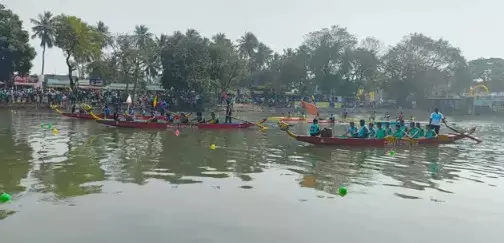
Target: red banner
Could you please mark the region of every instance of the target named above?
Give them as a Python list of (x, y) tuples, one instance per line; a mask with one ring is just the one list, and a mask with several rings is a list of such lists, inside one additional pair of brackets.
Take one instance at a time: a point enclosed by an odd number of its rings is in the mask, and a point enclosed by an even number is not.
[(16, 84), (17, 83), (30, 83), (30, 78), (27, 76), (23, 77), (19, 76), (16, 76), (14, 80)]

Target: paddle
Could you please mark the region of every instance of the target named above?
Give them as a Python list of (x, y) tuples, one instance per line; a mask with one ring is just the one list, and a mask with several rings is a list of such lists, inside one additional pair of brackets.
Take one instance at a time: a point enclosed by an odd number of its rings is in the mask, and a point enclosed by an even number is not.
[(457, 134), (464, 136), (462, 137), (467, 137), (474, 141), (478, 142), (476, 143), (481, 143), (482, 141), (470, 135), (470, 133), (463, 133), (451, 127), (447, 124), (446, 120), (443, 120), (444, 125), (448, 128), (455, 132), (455, 133), (459, 133)]

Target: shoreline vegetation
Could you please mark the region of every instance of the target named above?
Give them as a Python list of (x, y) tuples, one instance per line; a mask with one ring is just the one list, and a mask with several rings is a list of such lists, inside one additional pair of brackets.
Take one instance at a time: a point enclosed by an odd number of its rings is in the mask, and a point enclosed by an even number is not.
[[(0, 45), (0, 80), (12, 85), (13, 74), (26, 75), (34, 73), (31, 62), (35, 57), (35, 49), (28, 44), (29, 38), (38, 39), (42, 48), (42, 75), (45, 68), (45, 53), (47, 49), (58, 48), (62, 50), (68, 70), (68, 77), (72, 89), (76, 82), (75, 77), (82, 79), (100, 79), (106, 83), (127, 83), (133, 95), (149, 84), (158, 82), (170, 93), (195, 92), (207, 100), (218, 97), (224, 92), (232, 92), (240, 88), (259, 89), (272, 97), (289, 93), (301, 98), (317, 94), (327, 97), (360, 97), (366, 99), (366, 93), (373, 92), (383, 94), (383, 98), (395, 100), (397, 105), (407, 108), (413, 100), (431, 96), (465, 95), (476, 82), (487, 85), (492, 92), (504, 91), (504, 60), (499, 58), (477, 59), (468, 62), (462, 54), (461, 50), (442, 39), (433, 39), (420, 33), (409, 34), (393, 46), (386, 47), (382, 42), (373, 37), (358, 39), (345, 28), (337, 25), (307, 33), (303, 42), (297, 47), (287, 48), (280, 52), (275, 52), (251, 32), (246, 32), (238, 40), (232, 40), (223, 33), (218, 33), (210, 37), (203, 37), (197, 30), (175, 31), (170, 35), (164, 34), (154, 35), (146, 25), (136, 25), (131, 33), (113, 34), (105, 23), (89, 24), (79, 17), (62, 14), (56, 16), (47, 11), (35, 16), (28, 25), (24, 24), (15, 13), (0, 4), (0, 17), (2, 22), (10, 24), (1, 30), (0, 36), (7, 36), (5, 45)], [(25, 28), (32, 28), (29, 33)]]

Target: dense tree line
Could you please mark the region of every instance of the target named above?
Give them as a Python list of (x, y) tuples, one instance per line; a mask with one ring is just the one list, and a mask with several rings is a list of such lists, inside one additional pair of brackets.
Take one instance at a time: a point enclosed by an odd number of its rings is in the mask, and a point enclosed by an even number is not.
[[(54, 16), (48, 11), (31, 20), (33, 37), (40, 39), (44, 57), (46, 48), (58, 47), (63, 51), (72, 87), (75, 83), (72, 77), (77, 74), (81, 78), (89, 77), (100, 78), (107, 82), (121, 82), (131, 84), (133, 90), (159, 79), (165, 88), (183, 92), (192, 90), (202, 94), (218, 93), (239, 87), (261, 87), (280, 92), (296, 90), (300, 94), (310, 95), (316, 92), (329, 95), (354, 96), (359, 89), (370, 91), (384, 90), (390, 97), (402, 102), (409, 96), (426, 96), (438, 91), (457, 93), (466, 92), (475, 80), (487, 84), (492, 91), (504, 91), (504, 60), (499, 58), (480, 59), (467, 62), (460, 50), (445, 40), (437, 40), (418, 33), (407, 35), (396, 45), (385, 48), (380, 41), (372, 37), (359, 40), (344, 27), (334, 26), (309, 33), (299, 47), (286, 49), (279, 53), (273, 51), (249, 31), (237, 40), (232, 40), (221, 32), (209, 38), (200, 35), (196, 30), (176, 31), (170, 35), (153, 35), (145, 25), (136, 26), (131, 33), (113, 35), (102, 21), (92, 25), (75, 16), (62, 15)], [(0, 22), (9, 24), (0, 26), (0, 46), (1, 78), (5, 81), (13, 72), (28, 73), (35, 52), (28, 44), (28, 32), (24, 31), (19, 17), (0, 4)], [(42, 74), (44, 71), (44, 60), (42, 60)]]

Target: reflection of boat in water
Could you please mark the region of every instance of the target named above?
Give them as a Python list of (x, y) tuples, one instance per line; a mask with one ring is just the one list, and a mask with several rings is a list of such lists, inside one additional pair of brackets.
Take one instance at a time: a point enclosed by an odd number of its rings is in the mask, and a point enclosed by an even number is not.
[(299, 141), (317, 145), (349, 146), (384, 146), (389, 144), (400, 145), (409, 145), (413, 144), (424, 145), (449, 144), (469, 136), (475, 131), (474, 127), (469, 134), (440, 134), (437, 138), (431, 139), (427, 139), (423, 138), (419, 139), (412, 139), (408, 138), (402, 139), (396, 139), (392, 137), (387, 137), (384, 139), (368, 139), (360, 138), (338, 137), (307, 136), (301, 135), (297, 135), (288, 129), (288, 124), (284, 123), (280, 123), (280, 128), (286, 132), (289, 136)]

